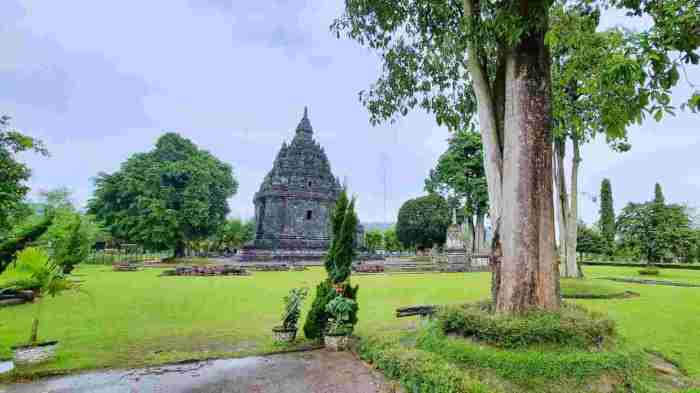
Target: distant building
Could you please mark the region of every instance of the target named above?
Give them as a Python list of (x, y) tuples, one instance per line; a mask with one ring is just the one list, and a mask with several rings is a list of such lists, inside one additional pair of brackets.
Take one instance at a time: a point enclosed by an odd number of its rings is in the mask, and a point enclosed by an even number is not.
[(242, 260), (287, 259), (317, 259), (323, 256), (329, 246), (331, 238), (329, 221), (331, 212), (341, 190), (340, 182), (333, 174), (327, 157), (323, 149), (313, 138), (313, 130), (305, 108), (304, 114), (296, 129), (295, 136), (289, 145), (284, 142), (276, 157), (271, 170), (264, 179), (259, 190), (254, 196), (256, 232), (254, 241), (243, 249)]

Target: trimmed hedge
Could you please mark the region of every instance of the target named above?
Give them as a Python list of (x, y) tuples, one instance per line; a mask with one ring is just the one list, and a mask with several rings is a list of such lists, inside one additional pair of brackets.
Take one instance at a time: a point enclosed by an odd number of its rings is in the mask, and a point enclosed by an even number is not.
[(524, 348), (535, 345), (543, 345), (554, 344), (558, 347), (563, 346), (585, 349), (602, 346), (606, 340), (614, 336), (615, 327), (614, 322), (598, 313), (591, 312), (580, 306), (572, 304), (564, 304), (559, 312), (535, 311), (523, 317), (506, 316), (494, 314), (490, 311), (491, 303), (484, 302), (455, 306), (440, 307), (436, 315), (440, 328), (445, 333), (453, 333), (500, 347), (509, 349)]
[(471, 378), (461, 369), (451, 364), (439, 355), (425, 351), (403, 347), (396, 339), (382, 338), (361, 339), (359, 347), (359, 354), (362, 359), (372, 364), (385, 375), (391, 379), (398, 380), (408, 393), (492, 393), (496, 391)]

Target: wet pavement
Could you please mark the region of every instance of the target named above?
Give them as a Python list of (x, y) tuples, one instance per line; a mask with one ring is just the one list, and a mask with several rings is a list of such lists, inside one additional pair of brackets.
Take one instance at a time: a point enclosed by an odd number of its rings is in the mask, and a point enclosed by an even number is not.
[(0, 385), (0, 393), (80, 393), (84, 392), (109, 393), (135, 392), (142, 393), (152, 392), (185, 393), (328, 393), (388, 393), (394, 391), (379, 373), (369, 368), (349, 352), (331, 352), (324, 350), (308, 351), (260, 357), (206, 361), (202, 362), (129, 370), (114, 370), (45, 379), (26, 384)]

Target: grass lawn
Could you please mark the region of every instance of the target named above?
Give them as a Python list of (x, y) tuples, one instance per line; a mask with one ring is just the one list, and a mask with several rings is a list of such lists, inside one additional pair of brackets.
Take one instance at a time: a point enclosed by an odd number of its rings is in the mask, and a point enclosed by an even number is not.
[[(282, 308), (282, 298), (291, 287), (304, 286), (314, 289), (325, 273), (320, 267), (301, 272), (257, 272), (245, 277), (158, 277), (161, 269), (147, 269), (137, 272), (112, 272), (109, 266), (80, 266), (74, 276), (84, 281), (83, 287), (88, 294), (75, 292), (44, 299), (39, 334), (42, 339), (61, 341), (58, 359), (32, 371), (47, 372), (106, 367), (129, 367), (187, 359), (264, 353), (280, 349), (273, 344), (270, 329), (277, 324)], [(605, 290), (620, 291), (627, 289), (640, 293), (642, 297), (622, 300), (576, 300), (593, 309), (608, 313), (617, 322), (623, 336), (636, 345), (657, 350), (678, 361), (695, 377), (700, 377), (700, 312), (700, 288), (684, 288), (605, 282)], [(395, 319), (394, 308), (411, 305), (458, 303), (486, 298), (489, 293), (489, 273), (451, 274), (361, 275), (353, 278), (353, 283), (359, 284), (360, 321), (356, 331), (359, 335), (395, 329), (416, 323), (414, 319)], [(8, 347), (26, 341), (37, 304), (0, 308), (0, 358), (12, 356)], [(639, 268), (585, 267), (588, 276), (634, 276)], [(700, 280), (700, 272), (664, 271), (662, 277), (667, 273), (682, 275), (685, 281)]]

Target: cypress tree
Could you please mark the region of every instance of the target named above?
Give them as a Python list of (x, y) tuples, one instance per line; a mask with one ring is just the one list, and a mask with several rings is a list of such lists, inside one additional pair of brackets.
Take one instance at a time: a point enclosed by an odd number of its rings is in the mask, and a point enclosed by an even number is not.
[(666, 209), (665, 200), (660, 184), (656, 182), (654, 192), (654, 198), (651, 204), (651, 210), (649, 239), (647, 247), (647, 262), (649, 263), (660, 262), (664, 253), (664, 245), (662, 240), (664, 229), (664, 217)]
[(665, 204), (665, 198), (661, 187), (659, 183), (655, 183), (655, 189), (654, 193), (655, 193), (654, 199), (654, 203), (661, 205), (659, 206), (664, 206)]
[(615, 215), (613, 205), (613, 200), (610, 180), (606, 178), (601, 182), (600, 201), (600, 227), (604, 245), (604, 252), (609, 256), (613, 255), (615, 247)]
[[(355, 257), (354, 238), (357, 229), (358, 219), (354, 209), (355, 199), (349, 200), (345, 188), (340, 194), (330, 218), (330, 225), (332, 232), (332, 240), (324, 264), (328, 277), (317, 286), (315, 297), (304, 324), (304, 331), (306, 338), (315, 339), (321, 338), (326, 330), (329, 316), (325, 309), (328, 303), (337, 296), (342, 296), (356, 301), (358, 286), (352, 287), (349, 282), (349, 277), (351, 273), (351, 266)], [(358, 308), (356, 304), (350, 315), (350, 322), (353, 326), (357, 321), (357, 314)]]

